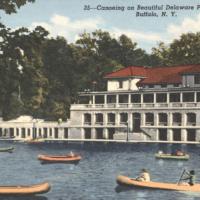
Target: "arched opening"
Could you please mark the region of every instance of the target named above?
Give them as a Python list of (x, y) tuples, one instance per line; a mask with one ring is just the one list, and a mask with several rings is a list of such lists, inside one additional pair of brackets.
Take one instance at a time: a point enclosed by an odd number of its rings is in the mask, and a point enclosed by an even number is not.
[(159, 115), (159, 125), (162, 126), (167, 126), (168, 117), (166, 113), (159, 113), (158, 117)]
[(103, 128), (96, 128), (96, 139), (103, 139)]
[(150, 126), (154, 125), (154, 114), (152, 113), (146, 113), (145, 116), (145, 125), (149, 126), (150, 124)]
[(103, 114), (101, 113), (97, 113), (96, 115), (95, 113), (96, 122), (94, 123), (101, 125), (103, 125)]
[(91, 139), (91, 129), (89, 128), (85, 128), (84, 131), (84, 135), (85, 139)]
[(173, 141), (181, 141), (181, 129), (174, 129), (172, 130), (173, 132)]
[(181, 118), (181, 113), (173, 113), (173, 125), (176, 126), (181, 126), (182, 116)]
[(196, 130), (194, 129), (187, 129), (187, 141), (196, 141)]
[(108, 124), (113, 124), (114, 126), (115, 122), (115, 114), (113, 113), (108, 113)]
[(187, 124), (188, 126), (192, 126), (196, 125), (196, 114), (194, 113), (187, 113)]
[(84, 116), (84, 124), (87, 125), (91, 125), (91, 114), (87, 113), (85, 113)]
[(126, 124), (128, 120), (128, 113), (120, 113), (120, 124)]
[(141, 127), (140, 129), (141, 123), (141, 114), (139, 113), (134, 113), (132, 114), (133, 118), (133, 132), (141, 132)]
[(161, 141), (167, 141), (167, 129), (158, 129), (158, 139)]
[(108, 139), (112, 140), (115, 133), (115, 129), (113, 128), (108, 128)]

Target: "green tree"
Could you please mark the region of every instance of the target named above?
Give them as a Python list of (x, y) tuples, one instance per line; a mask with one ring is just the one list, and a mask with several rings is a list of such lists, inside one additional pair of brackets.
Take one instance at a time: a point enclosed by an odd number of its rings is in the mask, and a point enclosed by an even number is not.
[(2, 10), (7, 14), (16, 13), (19, 8), (24, 5), (28, 2), (35, 2), (35, 0), (1, 0), (0, 3), (0, 10)]

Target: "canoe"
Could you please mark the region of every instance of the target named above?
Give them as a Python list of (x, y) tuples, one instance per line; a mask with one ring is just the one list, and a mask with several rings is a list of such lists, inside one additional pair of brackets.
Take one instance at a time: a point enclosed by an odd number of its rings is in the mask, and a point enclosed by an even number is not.
[(81, 156), (75, 154), (75, 155), (72, 156), (68, 154), (66, 155), (38, 155), (38, 160), (40, 160), (42, 164), (43, 163), (70, 163), (68, 164), (73, 163), (77, 163), (82, 159)]
[(14, 149), (14, 147), (9, 147), (5, 148), (0, 148), (0, 152), (7, 152), (12, 153), (12, 152)]
[(46, 141), (44, 139), (40, 138), (36, 139), (34, 139), (26, 140), (26, 143), (31, 144), (38, 144), (43, 143)]
[(196, 184), (192, 186), (190, 185), (178, 184), (174, 183), (170, 183), (154, 182), (147, 182), (137, 181), (131, 178), (125, 176), (119, 175), (116, 180), (119, 185), (122, 185), (132, 187), (130, 186), (137, 187), (152, 189), (167, 190), (185, 191), (194, 192), (200, 192), (200, 184)]
[(45, 183), (38, 184), (27, 186), (23, 186), (19, 185), (15, 186), (0, 186), (0, 195), (7, 195), (11, 196), (15, 195), (19, 196), (19, 195), (23, 196), (28, 195), (32, 195), (45, 193), (49, 191), (51, 187), (50, 187), (49, 183), (45, 182)]
[(190, 156), (188, 154), (182, 155), (177, 155), (167, 154), (161, 153), (163, 154), (156, 153), (155, 156), (157, 159), (168, 159), (183, 160), (188, 160)]

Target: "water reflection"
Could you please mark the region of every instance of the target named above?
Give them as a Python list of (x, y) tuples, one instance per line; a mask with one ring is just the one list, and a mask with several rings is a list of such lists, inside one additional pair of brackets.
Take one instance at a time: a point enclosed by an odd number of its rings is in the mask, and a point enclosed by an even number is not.
[(48, 200), (48, 198), (44, 196), (0, 196), (0, 200)]

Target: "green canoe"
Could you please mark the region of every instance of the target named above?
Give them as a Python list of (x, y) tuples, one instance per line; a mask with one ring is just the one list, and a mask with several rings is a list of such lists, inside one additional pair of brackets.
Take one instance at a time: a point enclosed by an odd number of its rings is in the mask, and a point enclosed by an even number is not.
[(10, 152), (11, 153), (14, 149), (14, 147), (8, 147), (6, 148), (0, 148), (0, 152)]
[(157, 159), (167, 159), (182, 160), (188, 160), (189, 159), (189, 155), (188, 154), (182, 155), (177, 155), (167, 154), (161, 153), (163, 154), (156, 153), (155, 156)]

